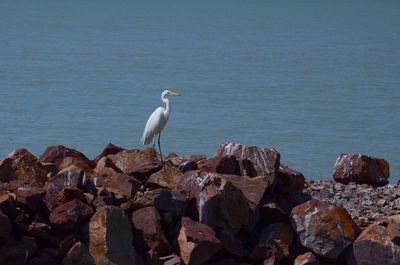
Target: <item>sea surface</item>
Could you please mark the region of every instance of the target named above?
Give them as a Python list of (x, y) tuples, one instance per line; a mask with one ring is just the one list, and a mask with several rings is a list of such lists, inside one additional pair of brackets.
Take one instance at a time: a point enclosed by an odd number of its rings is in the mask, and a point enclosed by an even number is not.
[(315, 179), (331, 178), (331, 171), (338, 154), (344, 152), (357, 152), (389, 160), (392, 184), (400, 178), (400, 1), (320, 1), (234, 1), (120, 1), (0, 0), (0, 157), (19, 147), (24, 147), (39, 156), (47, 146), (60, 144), (80, 150), (92, 159), (110, 142), (125, 148), (143, 148), (140, 141), (145, 123), (152, 111), (161, 104), (160, 95), (164, 89), (179, 91), (183, 96), (171, 98), (172, 114), (161, 138), (164, 153), (175, 152), (181, 155), (200, 154), (212, 156), (221, 142), (234, 141), (243, 144), (277, 148), (281, 155), (281, 161)]

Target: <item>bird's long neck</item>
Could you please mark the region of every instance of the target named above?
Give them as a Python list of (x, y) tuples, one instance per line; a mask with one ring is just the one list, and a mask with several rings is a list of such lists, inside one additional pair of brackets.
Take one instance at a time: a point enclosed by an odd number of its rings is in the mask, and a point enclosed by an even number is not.
[(161, 99), (166, 105), (164, 112), (164, 114), (167, 120), (169, 118), (170, 110), (170, 108), (169, 99), (167, 98), (163, 95)]

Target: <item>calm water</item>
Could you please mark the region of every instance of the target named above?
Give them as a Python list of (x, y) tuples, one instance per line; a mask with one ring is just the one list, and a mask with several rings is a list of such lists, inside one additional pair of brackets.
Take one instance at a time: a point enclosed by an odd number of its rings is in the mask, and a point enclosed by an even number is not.
[(179, 90), (184, 96), (172, 99), (172, 116), (162, 136), (164, 151), (185, 155), (194, 153), (212, 156), (218, 144), (228, 141), (276, 148), (281, 154), (283, 162), (313, 178), (328, 178), (338, 153), (344, 152), (359, 152), (387, 159), (391, 167), (391, 181), (395, 182), (400, 175), (400, 1), (320, 1), (260, 1), (152, 1), (140, 4), (136, 1), (32, 1), (0, 0), (0, 157), (18, 147), (25, 147), (38, 156), (48, 145), (61, 144), (80, 150), (92, 158), (109, 142), (128, 148), (142, 148), (140, 141), (143, 127), (150, 113), (160, 104), (160, 94), (163, 89)]

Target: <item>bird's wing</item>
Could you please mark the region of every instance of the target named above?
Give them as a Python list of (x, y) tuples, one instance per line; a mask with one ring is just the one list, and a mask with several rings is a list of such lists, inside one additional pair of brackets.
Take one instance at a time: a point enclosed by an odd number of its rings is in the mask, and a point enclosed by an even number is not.
[(144, 130), (142, 139), (141, 140), (143, 144), (147, 144), (151, 143), (156, 135), (161, 131), (165, 124), (164, 112), (164, 108), (163, 107), (159, 107), (152, 113), (147, 122)]

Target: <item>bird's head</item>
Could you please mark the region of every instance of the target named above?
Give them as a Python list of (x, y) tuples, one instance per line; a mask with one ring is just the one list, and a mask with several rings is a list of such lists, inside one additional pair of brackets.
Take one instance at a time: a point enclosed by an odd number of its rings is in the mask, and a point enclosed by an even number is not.
[(171, 91), (169, 90), (165, 90), (163, 93), (163, 95), (168, 96), (180, 96), (180, 93)]

